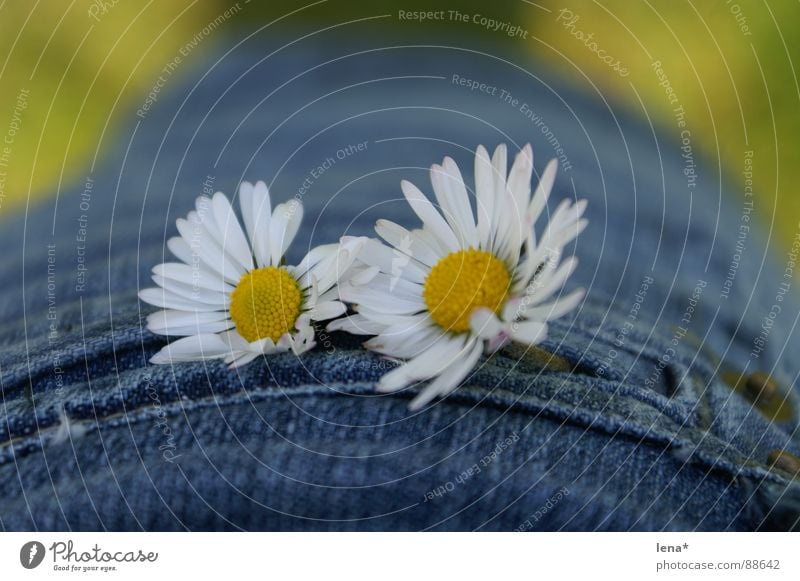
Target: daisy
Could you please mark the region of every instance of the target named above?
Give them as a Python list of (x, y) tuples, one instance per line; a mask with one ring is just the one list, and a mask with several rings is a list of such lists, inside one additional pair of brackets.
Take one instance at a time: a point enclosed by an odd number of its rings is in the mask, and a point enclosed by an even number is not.
[(253, 185), (245, 181), (240, 185), (239, 200), (246, 232), (242, 228), (227, 197), (221, 193), (197, 197), (195, 210), (176, 222), (180, 236), (171, 238), (166, 245), (180, 262), (168, 262), (154, 266), (152, 278), (158, 287), (141, 290), (139, 296), (142, 301), (163, 309), (147, 316), (147, 328), (157, 334), (186, 337), (166, 345), (149, 361), (159, 364), (222, 358), (233, 367), (241, 366), (260, 356), (290, 350), (299, 355), (315, 346), (312, 321), (325, 321), (342, 315), (347, 307), (338, 300), (336, 287), (339, 273), (346, 274), (364, 240), (352, 238), (341, 244), (322, 245), (312, 249), (297, 266), (283, 265), (283, 256), (297, 233), (303, 214), (302, 204), (296, 199), (272, 208), (267, 185), (260, 181)]
[(330, 323), (329, 329), (376, 336), (365, 343), (366, 348), (403, 362), (382, 377), (377, 390), (391, 393), (419, 381), (432, 380), (411, 403), (412, 411), (454, 390), (473, 369), (482, 354), (494, 352), (512, 341), (534, 346), (547, 336), (547, 322), (575, 308), (585, 295), (582, 288), (562, 296), (560, 290), (577, 265), (576, 257), (561, 259), (564, 247), (588, 225), (582, 217), (587, 202), (565, 200), (554, 210), (538, 241), (533, 228), (544, 208), (554, 181), (557, 165), (556, 160), (549, 162), (533, 195), (531, 189), (533, 154), (529, 144), (520, 151), (507, 175), (507, 149), (501, 144), (490, 158), (486, 149), (479, 145), (475, 157), (476, 220), (460, 170), (451, 158), (431, 167), (430, 174), (440, 213), (418, 188), (406, 180), (401, 184), (404, 195), (424, 226), (413, 231), (386, 220), (378, 220), (375, 230), (390, 247), (374, 239), (363, 244), (358, 258), (368, 269), (339, 287), (342, 300), (355, 304), (356, 314)]

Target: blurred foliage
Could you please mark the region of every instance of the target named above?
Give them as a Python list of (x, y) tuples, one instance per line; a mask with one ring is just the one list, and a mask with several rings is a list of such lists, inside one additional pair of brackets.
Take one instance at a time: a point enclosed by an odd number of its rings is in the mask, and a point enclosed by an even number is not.
[[(370, 29), (377, 35), (390, 26), (412, 37), (421, 30), (440, 30), (450, 38), (483, 34), (487, 39), (526, 47), (555, 70), (585, 84), (587, 79), (621, 105), (648, 116), (664, 129), (676, 131), (673, 110), (651, 64), (658, 59), (685, 113), (695, 148), (741, 183), (746, 149), (754, 150), (753, 166), (756, 210), (769, 225), (773, 223), (784, 245), (795, 235), (800, 217), (800, 198), (793, 190), (800, 174), (800, 90), (794, 64), (800, 61), (800, 2), (765, 0), (717, 0), (709, 3), (685, 0), (551, 0), (488, 2), (481, 0), (414, 0), (367, 3), (331, 0), (307, 6), (305, 2), (242, 2), (244, 13), (229, 20), (232, 27), (262, 25), (297, 9), (275, 26), (316, 28), (387, 13), (392, 17), (371, 19)], [(56, 0), (31, 3), (13, 0), (0, 3), (0, 54), (5, 57), (0, 69), (0, 137), (18, 112), (22, 128), (15, 134), (2, 192), (0, 212), (55, 191), (72, 180), (82, 180), (96, 156), (111, 146), (118, 122), (130, 122), (164, 66), (195, 33), (236, 1), (158, 1), (145, 4), (122, 0), (77, 0), (70, 4)], [(398, 22), (397, 10), (455, 9), (520, 24), (531, 32), (526, 40), (446, 21), (414, 26)], [(618, 76), (585, 41), (575, 37), (575, 30), (594, 35), (591, 41), (625, 65), (630, 75)], [(579, 18), (570, 29), (559, 17), (563, 8)], [(20, 112), (18, 97), (21, 90), (27, 89), (26, 108)], [(199, 56), (214, 44), (210, 38), (194, 56)], [(729, 202), (739, 207), (743, 200), (741, 193)]]
[(0, 154), (5, 154), (6, 166), (0, 169), (0, 213), (1, 217), (10, 209), (55, 192), (59, 186), (85, 177), (95, 158), (112, 145), (119, 120), (131, 121), (131, 108), (137, 107), (151, 88), (161, 69), (215, 9), (214, 4), (165, 2), (147, 4), (122, 0), (77, 0), (71, 3), (55, 0), (32, 2), (12, 0), (0, 3), (0, 139)]
[[(658, 60), (686, 114), (687, 127), (691, 129), (693, 145), (712, 163), (721, 163), (724, 173), (743, 184), (745, 150), (753, 151), (754, 210), (770, 230), (774, 241), (787, 247), (800, 230), (800, 200), (796, 185), (800, 179), (800, 91), (796, 68), (800, 61), (800, 3), (795, 1), (747, 0), (688, 1), (565, 0), (545, 3), (552, 11), (549, 18), (532, 20), (540, 44), (533, 49), (574, 77), (585, 75), (601, 89), (637, 112), (649, 115), (655, 124), (677, 132), (673, 110), (652, 64)], [(624, 63), (630, 73), (626, 78), (614, 73), (574, 35), (574, 29), (593, 34), (598, 45)], [(565, 27), (564, 8), (579, 18), (571, 29)], [(744, 202), (743, 187), (729, 202), (739, 209)]]

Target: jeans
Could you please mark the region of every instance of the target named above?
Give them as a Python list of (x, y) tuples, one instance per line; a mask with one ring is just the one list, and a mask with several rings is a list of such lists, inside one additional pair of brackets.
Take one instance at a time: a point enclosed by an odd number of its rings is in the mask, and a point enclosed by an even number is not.
[[(420, 47), (401, 39), (357, 40), (331, 30), (293, 44), (270, 33), (235, 48), (233, 39), (219, 43), (213, 56), (170, 75), (155, 103), (141, 104), (121, 131), (106, 137), (96, 170), (36, 207), (1, 220), (0, 383), (3, 398), (0, 419), (0, 526), (4, 530), (749, 530), (792, 528), (800, 515), (800, 489), (790, 470), (771, 466), (776, 450), (800, 456), (797, 404), (798, 301), (795, 287), (782, 294), (787, 256), (767, 247), (767, 239), (737, 180), (742, 168), (721, 168), (700, 150), (702, 136), (676, 131), (670, 118), (663, 126), (601, 95), (583, 80), (561, 77), (516, 48), (439, 42)], [(586, 286), (589, 295), (579, 310), (553, 323), (547, 341), (529, 352), (514, 346), (481, 361), (474, 374), (451, 396), (414, 414), (406, 410), (415, 388), (392, 396), (374, 393), (375, 381), (394, 364), (362, 349), (359, 338), (320, 330), (317, 348), (299, 358), (286, 353), (231, 371), (220, 361), (154, 367), (146, 362), (166, 341), (146, 330), (143, 318), (153, 310), (136, 299), (154, 265), (170, 258), (165, 242), (200, 193), (233, 192), (240, 180), (267, 180), (274, 201), (302, 198), (306, 218), (288, 259), (295, 262), (313, 245), (336, 241), (342, 234), (369, 235), (377, 217), (418, 226), (399, 189), (400, 179), (409, 179), (430, 194), (427, 168), (451, 154), (471, 184), (474, 147), (507, 142), (513, 151), (531, 141), (538, 173), (552, 156), (561, 159), (550, 210), (562, 197), (588, 197), (590, 226), (573, 245), (581, 264), (567, 287)], [(777, 406), (764, 410), (742, 391), (755, 372), (767, 372)]]

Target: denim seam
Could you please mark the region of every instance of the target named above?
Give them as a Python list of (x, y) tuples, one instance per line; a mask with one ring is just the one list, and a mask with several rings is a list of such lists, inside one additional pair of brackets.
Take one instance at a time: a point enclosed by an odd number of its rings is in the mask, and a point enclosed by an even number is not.
[[(650, 431), (644, 434), (637, 430), (630, 431), (627, 422), (623, 421), (614, 426), (607, 426), (595, 420), (600, 417), (579, 409), (570, 410), (562, 406), (554, 406), (536, 402), (532, 396), (525, 401), (521, 400), (518, 394), (500, 389), (494, 390), (487, 398), (484, 389), (466, 385), (461, 388), (462, 395), (473, 394), (488, 403), (506, 409), (510, 399), (517, 400), (512, 403), (516, 414), (535, 409), (547, 417), (568, 421), (580, 418), (579, 426), (588, 429), (596, 429), (614, 435), (622, 434), (641, 440), (646, 437), (648, 444), (661, 444), (683, 447), (693, 447), (692, 442), (680, 438), (676, 435)], [(261, 402), (280, 397), (285, 397), (285, 391), (291, 390), (291, 397), (315, 397), (325, 393), (330, 394), (331, 390), (325, 387), (311, 384), (277, 390), (273, 387), (249, 390), (247, 396), (233, 394), (221, 397), (211, 395), (188, 402), (182, 401), (163, 404), (159, 410), (170, 417), (182, 415), (188, 411), (220, 407), (229, 407), (251, 402)], [(734, 461), (704, 454), (700, 449), (692, 455), (708, 468), (725, 473), (729, 477), (754, 477), (786, 485), (792, 481), (770, 471), (759, 464), (743, 460), (740, 465)], [(97, 422), (85, 421), (74, 423), (85, 428), (86, 433), (99, 430), (101, 422), (105, 428), (115, 428), (151, 420), (152, 416), (146, 407), (141, 407), (134, 410), (126, 410)], [(53, 426), (30, 436), (0, 446), (0, 465), (7, 463), (13, 456), (41, 449), (46, 436), (56, 432), (60, 426)], [(374, 393), (373, 386), (366, 384), (339, 384), (337, 389), (352, 395)], [(476, 403), (475, 397), (465, 398), (459, 395), (456, 399), (465, 403)]]

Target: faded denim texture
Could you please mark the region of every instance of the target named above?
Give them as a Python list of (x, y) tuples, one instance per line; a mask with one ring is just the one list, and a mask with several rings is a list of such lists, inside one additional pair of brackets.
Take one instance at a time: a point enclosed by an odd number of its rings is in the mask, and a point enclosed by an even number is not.
[[(800, 456), (796, 390), (799, 342), (796, 289), (777, 302), (787, 255), (767, 251), (766, 237), (752, 226), (727, 299), (721, 295), (735, 253), (744, 199), (735, 168), (721, 169), (703, 157), (692, 135), (688, 154), (671, 124), (656, 128), (644, 114), (606, 101), (592, 86), (570, 84), (521, 53), (450, 46), (416, 47), (400, 42), (354, 43), (328, 33), (284, 47), (282, 38), (218, 47), (218, 57), (172, 75), (153, 106), (105, 141), (88, 196), (84, 183), (62, 190), (54, 200), (5, 219), (0, 227), (0, 320), (2, 404), (0, 447), (0, 526), (4, 530), (474, 530), (742, 530), (790, 528), (798, 517), (798, 486), (786, 472), (769, 468), (768, 455), (779, 448)], [(138, 302), (137, 289), (150, 285), (151, 266), (170, 258), (164, 243), (205, 187), (233, 195), (239, 180), (266, 179), (277, 202), (301, 193), (307, 216), (288, 260), (298, 260), (311, 245), (334, 241), (342, 234), (369, 234), (377, 217), (418, 225), (400, 193), (400, 179), (409, 179), (430, 193), (427, 168), (447, 154), (455, 158), (471, 186), (474, 147), (507, 142), (513, 151), (532, 141), (537, 172), (555, 155), (551, 134), (565, 151), (549, 209), (566, 196), (588, 197), (590, 225), (573, 247), (581, 262), (568, 287), (586, 286), (590, 294), (581, 309), (555, 322), (542, 350), (559, 355), (553, 363), (512, 348), (486, 360), (455, 394), (412, 415), (406, 407), (416, 389), (392, 396), (374, 394), (374, 383), (392, 364), (361, 349), (359, 337), (321, 336), (317, 348), (300, 359), (285, 353), (230, 372), (221, 361), (156, 367), (146, 362), (166, 341), (146, 331), (143, 317), (154, 309)], [(772, 421), (720, 379), (723, 370), (770, 372), (789, 400), (779, 421)], [(751, 353), (774, 304), (781, 307), (758, 358)], [(495, 96), (454, 84), (453, 74), (498, 87)], [(541, 122), (539, 126), (520, 109), (524, 101)], [(516, 106), (501, 99), (503, 89), (519, 100)]]

